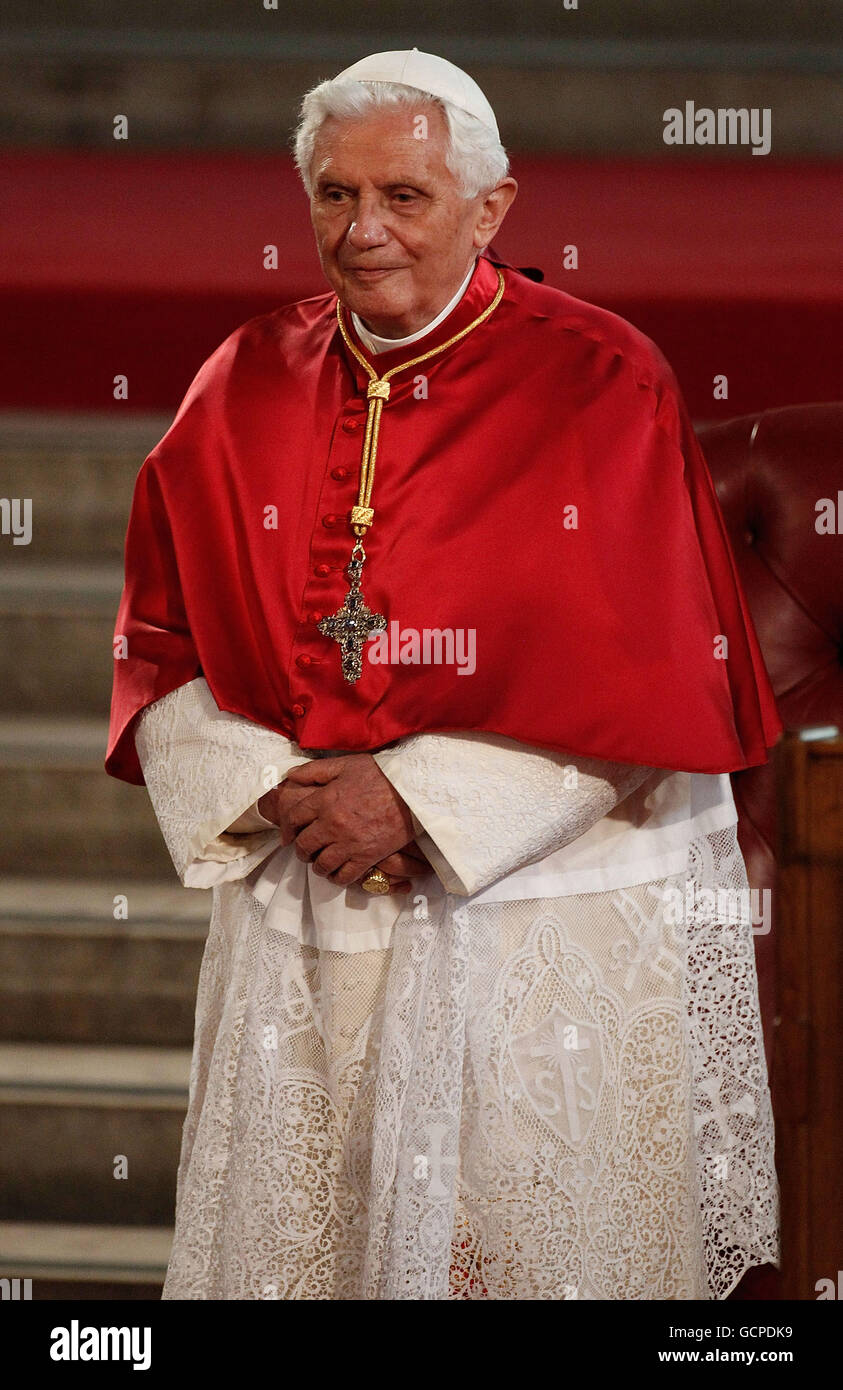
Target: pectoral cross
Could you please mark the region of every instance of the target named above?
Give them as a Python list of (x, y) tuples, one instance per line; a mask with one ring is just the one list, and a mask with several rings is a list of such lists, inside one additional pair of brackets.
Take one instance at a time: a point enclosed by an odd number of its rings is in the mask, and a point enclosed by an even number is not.
[(365, 557), (362, 545), (357, 544), (354, 548), (348, 567), (350, 587), (342, 606), (335, 614), (321, 620), (317, 625), (320, 632), (336, 641), (340, 645), (342, 674), (348, 682), (355, 683), (362, 675), (362, 649), (370, 633), (386, 630), (386, 619), (384, 615), (372, 611), (366, 603), (360, 589), (362, 569)]

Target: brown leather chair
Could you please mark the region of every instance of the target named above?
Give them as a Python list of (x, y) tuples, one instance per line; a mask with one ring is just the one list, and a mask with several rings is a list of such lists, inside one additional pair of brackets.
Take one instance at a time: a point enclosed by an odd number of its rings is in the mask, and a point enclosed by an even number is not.
[[(786, 407), (703, 427), (697, 431), (717, 491), (754, 622), (784, 724), (789, 730), (817, 724), (843, 726), (843, 569), (840, 540), (816, 532), (816, 502), (821, 498), (837, 499), (843, 479), (843, 403)], [(738, 833), (752, 888), (775, 890), (776, 799), (773, 760), (768, 764), (731, 775), (739, 816)], [(771, 1076), (777, 1001), (774, 947), (776, 894), (771, 892), (773, 932), (755, 938), (765, 1048)], [(778, 1297), (778, 1275), (771, 1265), (749, 1271), (732, 1297), (766, 1299)], [(838, 527), (843, 533), (843, 516), (838, 516)]]

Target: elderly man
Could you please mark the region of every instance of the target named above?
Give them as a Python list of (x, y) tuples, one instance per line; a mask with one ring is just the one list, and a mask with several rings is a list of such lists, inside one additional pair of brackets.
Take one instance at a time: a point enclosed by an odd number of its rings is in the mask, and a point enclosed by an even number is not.
[(146, 785), (182, 883), (214, 888), (212, 920), (200, 978), (190, 1098), (179, 1171), (175, 1237), (164, 1296), (173, 1299), (723, 1299), (751, 1264), (777, 1259), (777, 1190), (746, 878), (728, 772), (764, 761), (781, 728), (707, 471), (670, 370), (651, 342), (618, 318), (533, 281), (488, 249), (516, 193), (491, 107), (473, 80), (444, 60), (416, 51), (373, 55), (306, 94), (295, 145), (329, 293), (261, 316), (234, 332), (200, 369), (169, 431), (140, 468), (126, 542), (126, 584), (117, 623), (109, 773)]

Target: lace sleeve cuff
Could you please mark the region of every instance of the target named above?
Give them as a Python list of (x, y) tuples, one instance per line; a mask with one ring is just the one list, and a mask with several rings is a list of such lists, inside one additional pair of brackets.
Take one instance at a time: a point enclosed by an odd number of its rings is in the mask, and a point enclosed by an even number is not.
[(268, 823), (245, 834), (230, 829), (253, 810), (255, 803), (293, 767), (308, 761), (291, 741), (250, 720), (219, 709), (204, 678), (199, 677), (147, 706), (136, 724), (135, 743), (152, 803), (177, 873), (185, 886), (205, 888), (243, 877), (278, 847), (278, 829)]
[(499, 736), (471, 734), (419, 734), (373, 756), (411, 811), (418, 841), (447, 891), (462, 895), (473, 895), (513, 871), (540, 860), (583, 834), (654, 772), (650, 767), (616, 763), (536, 749)]

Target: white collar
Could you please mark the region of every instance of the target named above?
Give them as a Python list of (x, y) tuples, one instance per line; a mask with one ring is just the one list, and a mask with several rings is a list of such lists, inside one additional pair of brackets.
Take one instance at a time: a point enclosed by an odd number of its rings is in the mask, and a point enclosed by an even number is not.
[(351, 313), (352, 322), (359, 337), (369, 351), (376, 354), (385, 351), (411, 344), (429, 333), (439, 325), (450, 313), (462, 297), (477, 265), (476, 258), (461, 285), (451, 300), (431, 322), (417, 332), (399, 339), (384, 338), (374, 334), (365, 327), (356, 313)]

